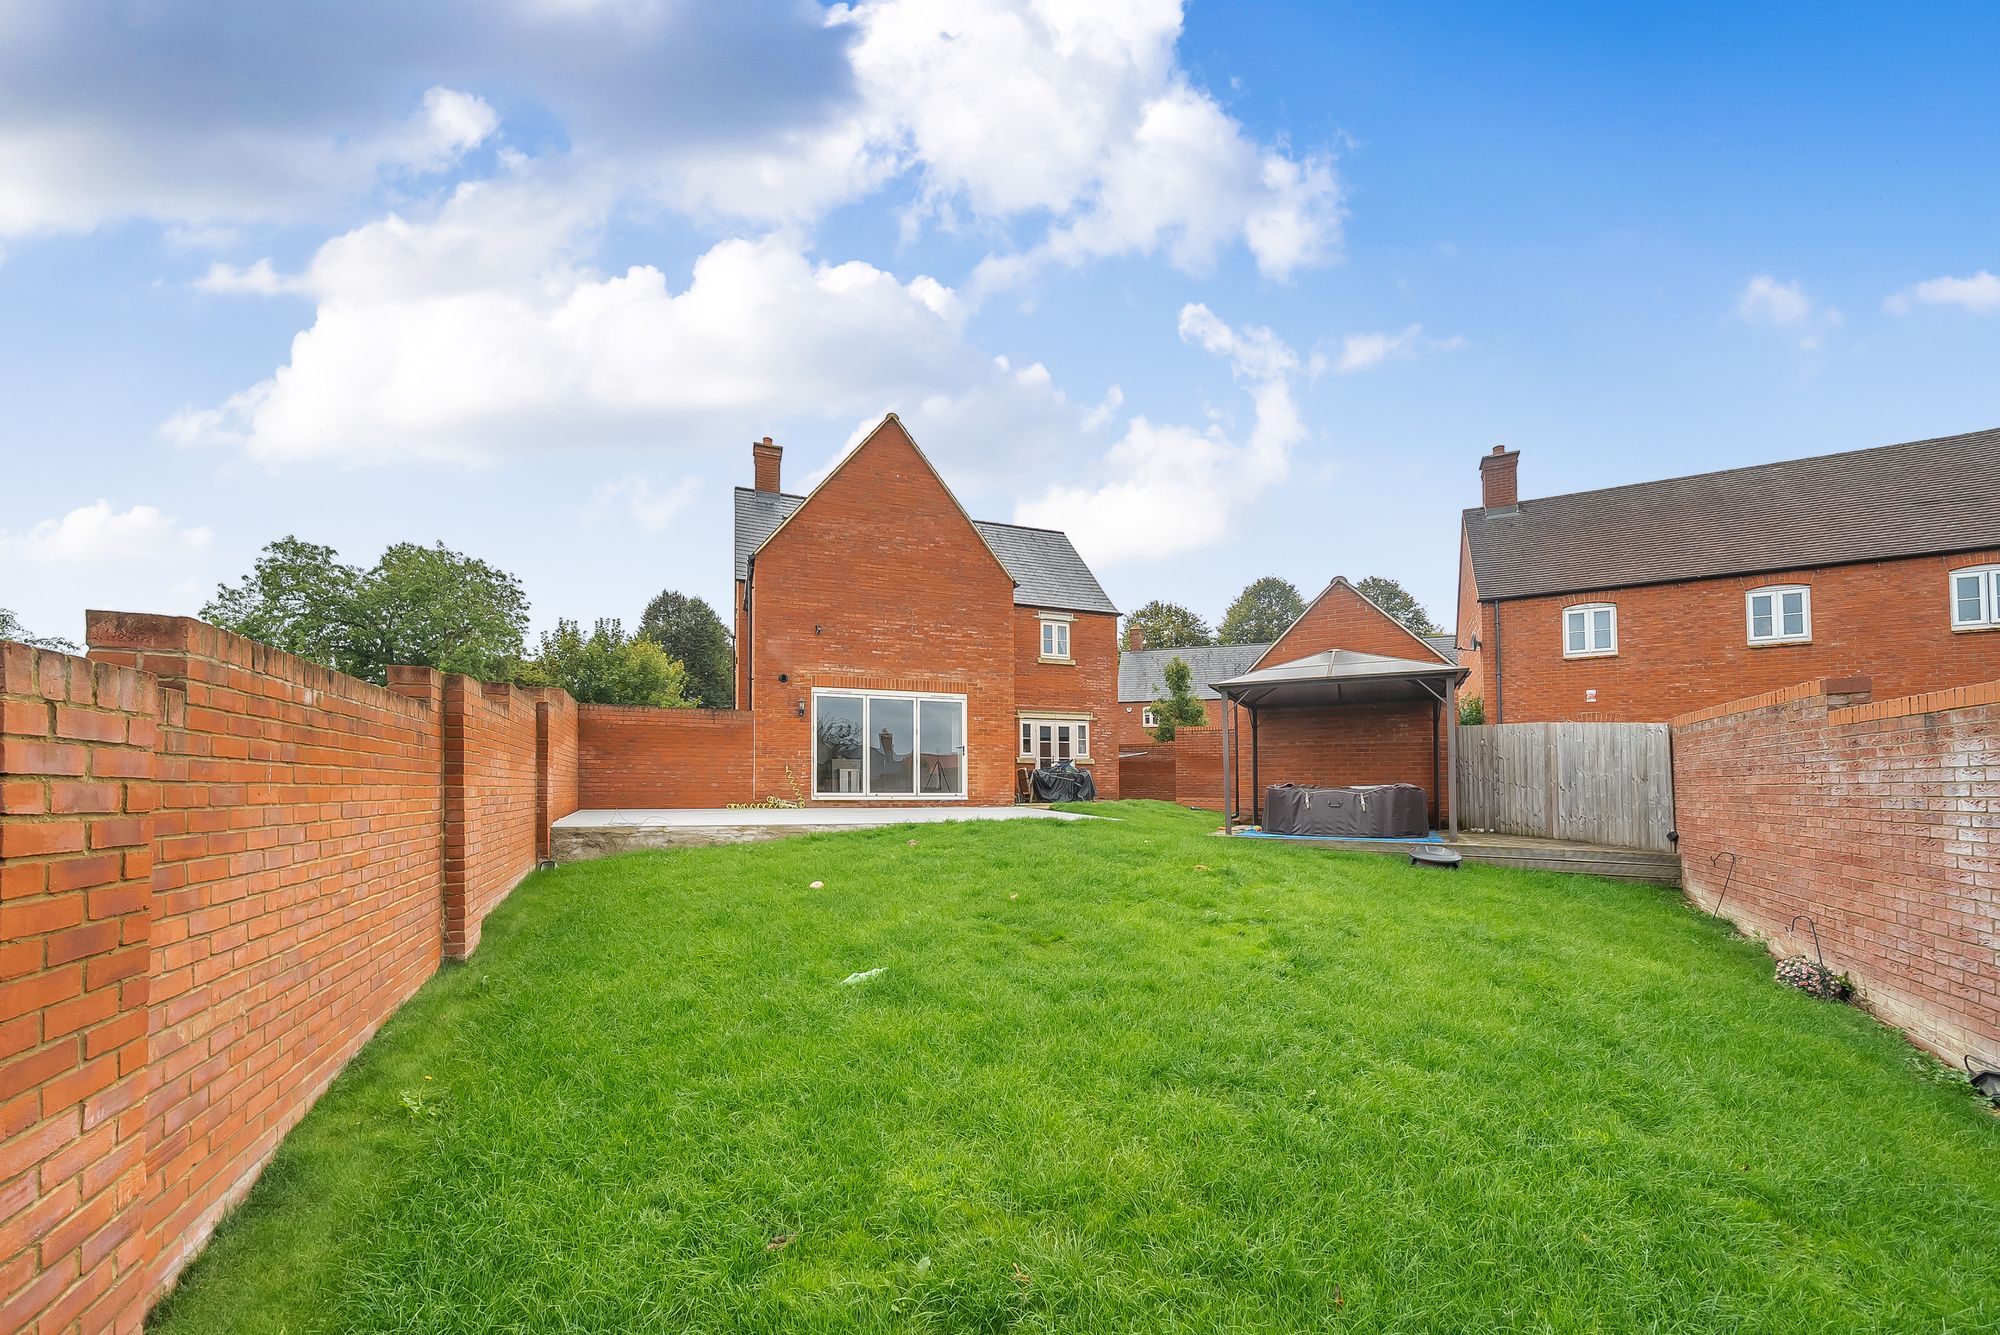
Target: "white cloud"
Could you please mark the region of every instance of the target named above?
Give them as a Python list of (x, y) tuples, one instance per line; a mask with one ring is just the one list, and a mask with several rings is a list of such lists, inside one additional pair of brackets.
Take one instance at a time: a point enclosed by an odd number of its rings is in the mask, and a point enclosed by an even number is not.
[(278, 274), (269, 258), (262, 258), (247, 266), (237, 266), (221, 261), (213, 262), (205, 273), (192, 284), (199, 289), (218, 294), (276, 295), (299, 290), (298, 280)]
[(1905, 314), (1918, 305), (1953, 305), (1975, 314), (1984, 314), (2000, 310), (2000, 275), (1983, 270), (1964, 278), (1946, 276), (1923, 281), (1885, 300), (1885, 309), (1892, 313)]
[(91, 505), (80, 507), (57, 519), (45, 519), (20, 535), (0, 531), (0, 555), (36, 566), (72, 567), (130, 562), (147, 563), (171, 562), (206, 549), (214, 538), (211, 528), (183, 526), (154, 506), (136, 505), (118, 512), (103, 498)]
[(1824, 333), (1841, 326), (1845, 319), (1837, 309), (1820, 306), (1807, 295), (1798, 281), (1781, 282), (1770, 274), (1754, 276), (1738, 296), (1735, 307), (1738, 318), (1747, 324), (1772, 326), (1800, 331), (1799, 345), (1808, 350), (1819, 347)]
[(1398, 333), (1365, 333), (1346, 336), (1334, 367), (1337, 373), (1348, 374), (1377, 367), (1393, 360), (1407, 360), (1427, 352), (1450, 351), (1465, 347), (1465, 340), (1458, 335), (1443, 339), (1428, 339), (1423, 336), (1422, 325), (1413, 323)]
[(1797, 281), (1780, 282), (1771, 275), (1758, 275), (1751, 280), (1737, 299), (1736, 309), (1739, 317), (1747, 323), (1792, 326), (1802, 324), (1811, 316), (1812, 304)]
[(1300, 365), (1296, 354), (1268, 329), (1229, 327), (1203, 305), (1191, 303), (1180, 312), (1181, 338), (1230, 361), (1233, 374), (1249, 388), (1255, 420), (1247, 438), (1239, 443), (1217, 425), (1202, 429), (1132, 418), (1123, 437), (1109, 449), (1097, 470), (1102, 479), (1094, 485), (1056, 485), (1016, 507), (1018, 522), (1065, 529), (1088, 560), (1106, 564), (1163, 556), (1207, 546), (1226, 538), (1259, 497), (1289, 476), (1292, 451), (1307, 435), (1289, 383)]
[(687, 508), (700, 493), (700, 481), (694, 477), (684, 478), (662, 490), (656, 490), (645, 476), (633, 472), (607, 483), (597, 491), (596, 506), (600, 512), (622, 505), (632, 519), (646, 530), (656, 532), (663, 530), (671, 520)]
[(230, 270), (222, 282), (306, 293), (318, 303), (313, 325), (294, 339), (288, 364), (218, 405), (179, 413), (162, 428), (176, 441), (233, 443), (267, 464), (312, 459), (364, 464), (424, 459), (484, 462), (517, 453), (559, 453), (597, 446), (698, 450), (714, 432), (739, 433), (747, 422), (803, 417), (844, 420), (893, 408), (981, 426), (976, 439), (997, 443), (1004, 423), (1046, 439), (1059, 419), (1073, 432), (1078, 417), (1039, 365), (1017, 370), (971, 347), (963, 338), (964, 305), (952, 290), (925, 276), (904, 281), (867, 263), (819, 264), (784, 236), (721, 241), (699, 258), (679, 291), (654, 267), (602, 275), (583, 263), (598, 217), (587, 188), (530, 174), (463, 186), (429, 218), (390, 216), (328, 241), (299, 275)]

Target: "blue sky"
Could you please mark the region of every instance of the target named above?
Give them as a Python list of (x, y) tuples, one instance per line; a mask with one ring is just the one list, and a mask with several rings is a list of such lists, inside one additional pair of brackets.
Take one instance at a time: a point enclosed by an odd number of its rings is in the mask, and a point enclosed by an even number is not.
[(248, 0), (123, 5), (24, 0), (0, 16), (0, 601), (38, 632), (79, 636), (84, 606), (190, 612), (273, 538), (296, 532), (366, 563), (392, 540), (444, 541), (520, 574), (537, 621), (636, 615), (663, 586), (727, 602), (729, 486), (749, 480), (749, 441), (768, 432), (786, 446), (787, 485), (803, 487), (885, 410), (898, 411), (976, 515), (1066, 527), (1122, 607), (1170, 597), (1216, 618), (1244, 583), (1275, 571), (1311, 592), (1336, 574), (1397, 576), (1448, 621), (1456, 577), (1456, 511), (1476, 500), (1476, 457), (1497, 442), (1521, 449), (1526, 496), (2000, 426), (2000, 123), (1988, 72), (2000, 16), (1985, 8), (1507, 6), (905, 3), (744, 6), (617, 0), (272, 7)]

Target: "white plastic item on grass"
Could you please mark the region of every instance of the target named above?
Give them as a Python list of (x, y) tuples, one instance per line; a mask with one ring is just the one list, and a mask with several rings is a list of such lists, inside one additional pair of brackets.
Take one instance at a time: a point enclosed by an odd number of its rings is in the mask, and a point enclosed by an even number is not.
[(870, 980), (886, 972), (886, 966), (879, 966), (869, 970), (852, 973), (841, 981), (838, 985), (843, 986), (853, 985)]

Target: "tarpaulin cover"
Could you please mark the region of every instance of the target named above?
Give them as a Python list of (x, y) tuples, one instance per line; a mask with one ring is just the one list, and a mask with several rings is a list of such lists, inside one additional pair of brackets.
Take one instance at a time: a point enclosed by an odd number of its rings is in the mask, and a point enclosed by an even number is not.
[(1032, 772), (1031, 790), (1035, 800), (1051, 802), (1094, 800), (1096, 796), (1095, 783), (1089, 772), (1066, 761), (1055, 765), (1039, 768)]
[(1338, 788), (1311, 787), (1287, 784), (1267, 788), (1261, 828), (1267, 833), (1342, 838), (1377, 838), (1422, 837), (1429, 832), (1426, 795), (1420, 787), (1406, 784), (1372, 785)]

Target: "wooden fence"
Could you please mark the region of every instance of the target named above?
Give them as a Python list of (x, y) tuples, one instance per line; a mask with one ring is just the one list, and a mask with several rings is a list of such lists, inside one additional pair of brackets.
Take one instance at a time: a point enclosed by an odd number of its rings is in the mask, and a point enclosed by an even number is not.
[(1673, 827), (1673, 786), (1669, 730), (1666, 724), (1592, 723), (1532, 723), (1459, 727), (1458, 732), (1458, 796), (1461, 828), (1574, 840), (1618, 847), (1672, 852), (1668, 833)]

